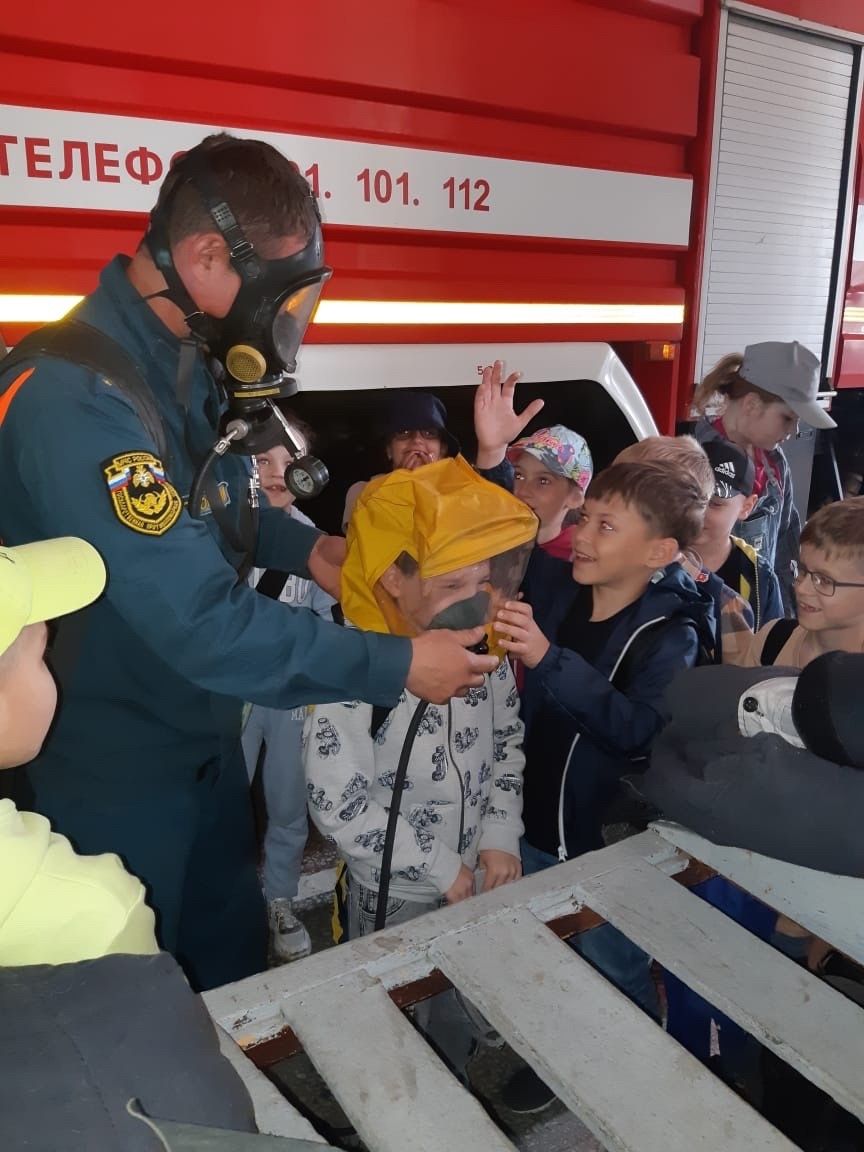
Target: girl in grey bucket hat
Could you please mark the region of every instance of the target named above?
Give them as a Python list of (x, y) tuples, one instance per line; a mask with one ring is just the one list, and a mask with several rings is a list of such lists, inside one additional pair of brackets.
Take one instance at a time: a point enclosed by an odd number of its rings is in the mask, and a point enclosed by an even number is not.
[(786, 616), (794, 615), (792, 564), (797, 560), (801, 525), (794, 502), (791, 472), (781, 444), (797, 434), (800, 419), (822, 430), (835, 427), (835, 423), (817, 401), (820, 367), (818, 357), (798, 342), (762, 342), (723, 357), (696, 389), (693, 406), (700, 417), (695, 430), (696, 438), (704, 444), (712, 440), (727, 440), (747, 452), (754, 464), (757, 503), (749, 517), (735, 526), (734, 535), (746, 541), (777, 572)]

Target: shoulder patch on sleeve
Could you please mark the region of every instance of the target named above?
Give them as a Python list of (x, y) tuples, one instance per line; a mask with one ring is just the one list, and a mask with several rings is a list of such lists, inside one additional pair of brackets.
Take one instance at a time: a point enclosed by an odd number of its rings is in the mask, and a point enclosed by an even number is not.
[(182, 511), (183, 503), (176, 490), (166, 478), (162, 462), (149, 452), (132, 451), (104, 460), (101, 466), (114, 511), (121, 523), (132, 530), (145, 535), (160, 536), (174, 526)]

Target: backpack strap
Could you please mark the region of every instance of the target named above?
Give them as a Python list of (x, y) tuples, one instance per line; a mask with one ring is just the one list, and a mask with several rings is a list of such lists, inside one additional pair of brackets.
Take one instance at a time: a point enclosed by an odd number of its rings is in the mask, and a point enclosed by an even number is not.
[(275, 569), (268, 569), (263, 572), (256, 585), (256, 591), (268, 598), (275, 600), (279, 599), (289, 579), (289, 573)]
[(138, 366), (126, 350), (115, 340), (100, 330), (80, 320), (67, 319), (54, 324), (46, 325), (23, 338), (0, 362), (0, 370), (4, 374), (19, 364), (37, 357), (51, 357), (80, 365), (102, 377), (128, 399), (156, 447), (160, 460), (167, 468), (170, 464), (167, 435), (161, 413), (151, 388)]
[(798, 625), (797, 619), (792, 618), (784, 618), (776, 621), (773, 625), (765, 638), (759, 663), (763, 666), (773, 666)]

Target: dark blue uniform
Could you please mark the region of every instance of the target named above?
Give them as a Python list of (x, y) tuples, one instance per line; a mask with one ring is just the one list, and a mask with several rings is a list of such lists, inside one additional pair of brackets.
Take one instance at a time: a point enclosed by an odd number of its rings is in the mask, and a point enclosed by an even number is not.
[[(265, 966), (266, 922), (256, 870), (248, 787), (239, 748), (241, 700), (278, 708), (357, 698), (391, 708), (405, 685), (411, 648), (405, 639), (348, 631), (258, 595), (239, 581), (212, 514), (197, 522), (184, 510), (197, 456), (213, 444), (220, 400), (203, 359), (195, 366), (187, 417), (175, 394), (179, 344), (127, 280), (125, 258), (117, 258), (103, 271), (99, 288), (83, 302), (77, 316), (117, 340), (135, 360), (159, 401), (169, 440), (168, 460), (162, 460), (127, 397), (81, 366), (49, 359), (7, 372), (0, 380), (0, 539), (11, 545), (62, 535), (81, 536), (101, 551), (110, 572), (106, 596), (58, 630), (57, 657), (62, 702), (55, 728), (37, 760), (0, 781), (22, 805), (42, 813), (84, 853), (116, 852), (147, 885), (163, 946), (178, 956), (196, 987), (207, 988), (243, 977)], [(276, 509), (261, 508), (255, 563), (307, 576), (307, 556), (318, 534)], [(248, 497), (247, 461), (230, 455), (217, 464), (220, 499), (236, 518)]]

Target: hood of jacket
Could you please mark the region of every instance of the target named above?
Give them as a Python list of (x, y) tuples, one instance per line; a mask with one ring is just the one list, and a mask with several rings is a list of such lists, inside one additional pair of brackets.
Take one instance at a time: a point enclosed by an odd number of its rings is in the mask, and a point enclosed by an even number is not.
[(156, 953), (153, 912), (146, 905), (143, 884), (126, 871), (116, 855), (78, 856), (67, 839), (52, 832), (48, 819), (35, 813), (19, 812), (9, 799), (0, 800), (0, 965), (71, 963), (115, 952)]

